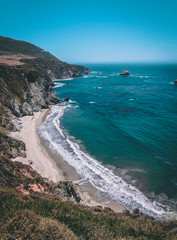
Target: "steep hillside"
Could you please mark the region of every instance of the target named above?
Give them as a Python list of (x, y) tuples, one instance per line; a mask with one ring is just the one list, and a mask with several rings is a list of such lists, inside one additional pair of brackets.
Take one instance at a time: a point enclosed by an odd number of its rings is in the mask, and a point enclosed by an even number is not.
[(6, 54), (10, 55), (11, 54), (22, 54), (31, 56), (39, 58), (43, 58), (49, 60), (55, 61), (59, 61), (57, 58), (48, 52), (47, 52), (39, 47), (36, 46), (30, 43), (23, 41), (16, 40), (6, 37), (4, 37), (0, 36), (0, 53), (1, 55)]
[(114, 239), (121, 240), (133, 239), (146, 240), (173, 240), (177, 239), (177, 221), (172, 221), (168, 223), (159, 224), (155, 219), (141, 213), (137, 209), (132, 215), (128, 211), (121, 214), (114, 213), (110, 208), (94, 207), (90, 207), (82, 205), (83, 201), (80, 196), (78, 186), (69, 181), (62, 181), (55, 183), (44, 178), (29, 165), (12, 161), (18, 156), (25, 157), (26, 153), (26, 147), (24, 142), (14, 139), (8, 135), (8, 131), (17, 131), (22, 127), (19, 123), (19, 117), (25, 115), (31, 115), (36, 111), (40, 111), (41, 109), (60, 102), (53, 89), (53, 79), (57, 78), (80, 77), (82, 73), (88, 73), (89, 69), (82, 66), (71, 65), (63, 62), (44, 50), (29, 43), (8, 38), (0, 37), (0, 239), (7, 240), (12, 239), (59, 239), (66, 240), (97, 239), (110, 240)]
[(49, 105), (58, 103), (59, 101), (52, 87), (54, 86), (52, 79), (54, 79), (81, 77), (81, 73), (88, 73), (89, 69), (82, 66), (71, 65), (61, 61), (48, 52), (32, 44), (23, 41), (19, 41), (4, 37), (0, 37), (0, 108), (0, 127), (10, 130), (15, 129), (14, 120), (14, 116), (17, 117), (24, 115), (31, 115), (34, 111), (38, 111), (43, 108), (47, 108)]

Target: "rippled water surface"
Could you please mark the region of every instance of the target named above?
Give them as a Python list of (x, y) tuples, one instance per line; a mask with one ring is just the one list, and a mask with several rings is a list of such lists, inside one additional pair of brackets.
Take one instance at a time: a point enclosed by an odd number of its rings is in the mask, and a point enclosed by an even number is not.
[[(152, 215), (161, 213), (165, 210), (174, 210), (176, 207), (175, 203), (177, 198), (177, 87), (173, 84), (177, 76), (177, 65), (173, 64), (129, 64), (125, 65), (117, 64), (96, 64), (94, 65), (86, 65), (93, 71), (88, 75), (86, 75), (82, 78), (66, 80), (57, 80), (55, 90), (60, 98), (69, 97), (71, 100), (68, 105), (58, 106), (54, 107), (52, 112), (47, 121), (41, 127), (44, 137), (50, 141), (52, 147), (63, 153), (67, 161), (76, 168), (77, 172), (82, 176), (83, 181), (90, 181), (99, 191), (100, 196), (106, 201), (111, 198), (121, 202), (130, 209), (140, 207), (144, 212), (148, 212)], [(132, 75), (124, 78), (118, 74), (126, 68)]]

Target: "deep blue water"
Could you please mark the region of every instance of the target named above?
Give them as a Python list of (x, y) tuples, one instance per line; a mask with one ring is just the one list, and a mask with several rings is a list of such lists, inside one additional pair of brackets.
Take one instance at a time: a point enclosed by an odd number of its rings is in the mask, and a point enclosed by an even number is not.
[[(61, 119), (61, 125), (66, 136), (73, 136), (72, 140), (81, 146), (81, 150), (100, 162), (104, 166), (112, 171), (116, 176), (120, 176), (125, 182), (134, 186), (150, 199), (158, 201), (169, 206), (174, 210), (176, 207), (175, 202), (177, 198), (177, 87), (173, 84), (177, 76), (177, 64), (94, 64), (90, 65), (86, 65), (92, 72), (84, 77), (71, 80), (57, 80), (55, 89), (60, 99), (68, 97), (72, 100)], [(133, 75), (126, 77), (118, 75), (126, 68)], [(102, 191), (102, 195), (106, 195), (106, 192)]]

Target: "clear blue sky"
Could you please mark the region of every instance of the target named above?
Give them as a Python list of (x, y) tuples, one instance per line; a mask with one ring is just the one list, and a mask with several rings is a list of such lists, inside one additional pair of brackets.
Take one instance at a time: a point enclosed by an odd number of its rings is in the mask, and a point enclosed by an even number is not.
[(109, 62), (144, 61), (166, 61), (177, 62), (177, 0), (82, 0), (0, 0), (0, 6), (1, 10), (0, 17), (0, 35), (30, 42), (35, 44), (41, 47), (55, 55), (63, 61), (71, 62)]

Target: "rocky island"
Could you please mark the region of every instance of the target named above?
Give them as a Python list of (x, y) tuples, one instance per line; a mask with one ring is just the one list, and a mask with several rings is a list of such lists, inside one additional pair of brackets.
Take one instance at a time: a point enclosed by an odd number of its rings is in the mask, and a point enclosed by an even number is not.
[[(177, 227), (176, 214), (174, 218), (169, 221), (162, 221), (159, 217), (157, 222), (154, 218), (141, 213), (138, 209), (132, 213), (126, 211), (117, 213), (110, 208), (99, 206), (87, 206), (79, 190), (77, 185), (70, 181), (53, 177), (59, 173), (53, 171), (52, 176), (41, 170), (46, 163), (52, 171), (54, 167), (48, 163), (45, 154), (36, 152), (30, 153), (28, 149), (28, 145), (38, 144), (36, 131), (33, 126), (40, 117), (39, 125), (51, 105), (57, 104), (62, 101), (57, 96), (53, 89), (54, 84), (52, 80), (56, 79), (81, 77), (81, 73), (89, 74), (89, 69), (83, 66), (71, 65), (61, 61), (48, 52), (32, 44), (4, 37), (0, 37), (0, 238), (5, 239), (111, 239), (163, 239), (176, 240)], [(26, 134), (23, 139), (17, 138), (23, 130)], [(22, 161), (12, 161), (17, 158), (22, 158)], [(25, 160), (29, 158), (28, 164), (24, 164)], [(65, 101), (69, 100), (67, 95)]]
[(132, 74), (130, 73), (126, 70), (124, 70), (118, 75), (123, 76), (128, 76)]

